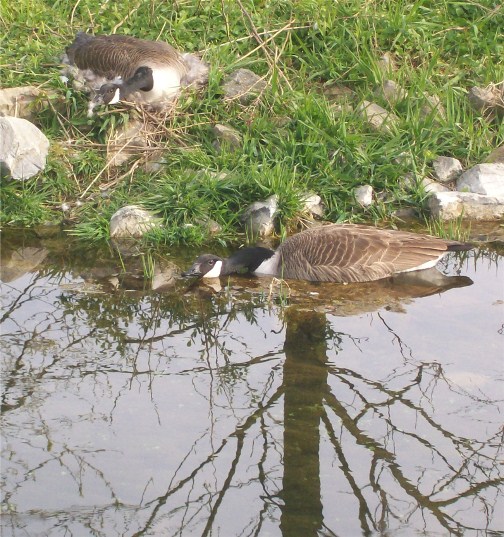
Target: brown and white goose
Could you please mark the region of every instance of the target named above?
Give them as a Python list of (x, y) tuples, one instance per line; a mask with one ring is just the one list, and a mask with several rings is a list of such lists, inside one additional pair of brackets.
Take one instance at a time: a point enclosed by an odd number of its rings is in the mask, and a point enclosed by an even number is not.
[(433, 267), (447, 252), (469, 250), (473, 246), (463, 243), (405, 231), (379, 229), (371, 226), (345, 224), (332, 224), (303, 231), (288, 238), (274, 251), (267, 248), (255, 247), (240, 249), (228, 258), (223, 258), (210, 254), (201, 255), (183, 275), (207, 278), (215, 278), (239, 272), (248, 272), (258, 275), (271, 275), (288, 279), (341, 283), (362, 282), (377, 280), (401, 273), (425, 269)]
[(146, 104), (157, 107), (173, 100), (181, 87), (205, 83), (208, 78), (208, 66), (193, 54), (181, 53), (165, 42), (159, 41), (151, 41), (123, 35), (91, 35), (79, 31), (74, 41), (66, 50), (63, 62), (67, 66), (63, 73), (66, 77), (72, 76), (79, 85), (95, 94), (89, 105), (88, 115), (92, 115), (95, 107), (101, 104), (114, 104), (124, 99), (141, 104)]

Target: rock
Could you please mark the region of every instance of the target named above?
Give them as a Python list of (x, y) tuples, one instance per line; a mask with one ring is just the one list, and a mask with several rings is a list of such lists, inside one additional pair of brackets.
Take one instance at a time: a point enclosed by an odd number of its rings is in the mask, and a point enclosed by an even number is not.
[(218, 151), (222, 151), (223, 147), (227, 147), (229, 150), (234, 151), (242, 149), (242, 137), (240, 133), (236, 130), (228, 126), (220, 124), (216, 124), (213, 128), (214, 135), (216, 136), (216, 140), (214, 142), (214, 146)]
[(412, 190), (416, 189), (419, 183), (419, 182), (416, 177), (416, 175), (412, 172), (407, 172), (406, 174), (398, 179), (398, 181), (401, 186), (404, 190)]
[(504, 196), (500, 198), (471, 193), (450, 191), (434, 193), (429, 199), (428, 203), (432, 216), (445, 220), (453, 220), (461, 217), (466, 219), (481, 220), (492, 220), (504, 218)]
[(111, 217), (110, 226), (110, 236), (113, 238), (139, 238), (147, 232), (159, 226), (161, 221), (148, 211), (139, 207), (131, 204), (120, 209)]
[(446, 118), (446, 113), (439, 97), (435, 95), (430, 95), (424, 92), (424, 101), (420, 109), (420, 117), (425, 120), (431, 116), (438, 116), (438, 118)]
[(354, 189), (354, 195), (357, 202), (363, 207), (368, 207), (372, 205), (373, 201), (373, 190), (372, 186), (368, 185), (364, 185), (358, 187)]
[(151, 287), (153, 291), (163, 291), (171, 288), (175, 285), (180, 274), (180, 268), (173, 263), (167, 260), (163, 260), (155, 263), (153, 278), (152, 277)]
[(239, 69), (232, 73), (225, 78), (223, 86), (224, 94), (224, 99), (238, 99), (242, 104), (246, 105), (266, 88), (267, 84), (262, 78), (249, 69)]
[(504, 163), (504, 145), (493, 150), (488, 156), (485, 162), (488, 163)]
[(439, 183), (429, 178), (423, 178), (420, 182), (421, 185), (426, 193), (445, 192), (451, 191), (450, 190), (450, 189)]
[(403, 207), (405, 208), (400, 208), (396, 210), (392, 213), (392, 216), (398, 219), (405, 220), (411, 220), (416, 218), (417, 216), (417, 210), (412, 207)]
[(243, 222), (248, 233), (255, 237), (259, 236), (264, 237), (274, 234), (274, 219), (278, 209), (278, 198), (276, 195), (272, 195), (264, 201), (254, 202), (247, 208), (241, 218), (242, 223)]
[(5, 283), (15, 281), (27, 273), (33, 272), (36, 267), (42, 263), (49, 253), (47, 249), (34, 247), (21, 247), (15, 250), (2, 249), (1, 255), (0, 272), (0, 280)]
[(367, 120), (371, 127), (375, 129), (375, 130), (389, 132), (398, 123), (398, 117), (380, 106), (374, 103), (368, 101), (364, 101), (358, 105), (357, 110)]
[(49, 141), (43, 133), (34, 125), (25, 119), (13, 117), (0, 117), (0, 171), (1, 175), (18, 180), (28, 179), (44, 169), (49, 148)]
[(502, 117), (504, 114), (504, 83), (499, 84), (492, 84), (484, 88), (473, 87), (469, 92), (468, 97), (469, 100), (474, 109), (484, 114), (489, 112), (494, 113)]
[(386, 52), (379, 58), (377, 63), (379, 68), (382, 73), (386, 75), (390, 75), (396, 68), (394, 60), (391, 53)]
[(316, 194), (307, 194), (300, 200), (303, 206), (302, 211), (306, 214), (313, 218), (322, 218), (324, 214), (324, 206), (320, 196)]
[(32, 120), (34, 115), (37, 111), (36, 102), (40, 97), (41, 91), (37, 88), (33, 86), (24, 86), (26, 87), (5, 88), (0, 90), (0, 116), (9, 116)]
[(375, 91), (375, 96), (380, 97), (393, 104), (403, 100), (407, 97), (407, 92), (400, 86), (395, 82), (391, 80), (386, 79)]
[(455, 179), (462, 173), (463, 169), (461, 164), (459, 160), (451, 157), (440, 156), (433, 161), (434, 174), (437, 180), (443, 183), (449, 182)]
[(457, 181), (457, 191), (469, 192), (497, 197), (501, 196), (504, 197), (504, 163), (489, 163), (485, 164), (480, 164), (475, 166), (461, 175)]
[(324, 86), (323, 91), (324, 96), (332, 103), (344, 104), (353, 99), (355, 95), (354, 91), (346, 86), (338, 84), (331, 84)]

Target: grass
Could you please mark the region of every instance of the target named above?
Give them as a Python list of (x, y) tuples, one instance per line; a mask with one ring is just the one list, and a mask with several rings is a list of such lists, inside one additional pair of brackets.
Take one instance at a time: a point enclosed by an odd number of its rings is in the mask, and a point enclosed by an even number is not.
[[(108, 238), (108, 222), (114, 211), (126, 204), (138, 204), (160, 214), (166, 226), (147, 235), (146, 240), (155, 244), (229, 242), (243, 232), (238, 218), (249, 203), (276, 193), (280, 201), (279, 231), (294, 229), (302, 215), (302, 197), (308, 192), (319, 193), (325, 204), (328, 221), (389, 219), (398, 207), (415, 207), (421, 213), (426, 203), (422, 188), (404, 188), (401, 178), (409, 171), (420, 177), (431, 175), (433, 158), (442, 155), (458, 157), (466, 168), (481, 162), (492, 149), (504, 142), (504, 126), (471, 110), (465, 94), (473, 85), (484, 86), (504, 80), (502, 29), (504, 25), (504, 8), (495, 2), (413, 1), (301, 0), (297, 2), (274, 0), (267, 2), (212, 0), (169, 3), (140, 0), (124, 3), (83, 0), (76, 2), (21, 0), (14, 2), (1, 1), (2, 49), (2, 87), (33, 85), (56, 94), (36, 117), (36, 123), (52, 141), (48, 166), (39, 176), (24, 183), (2, 181), (0, 224), (30, 226), (49, 222), (71, 224), (73, 233), (85, 239), (98, 241)], [(175, 113), (162, 123), (165, 136), (154, 144), (163, 150), (160, 169), (148, 172), (131, 162), (117, 170), (107, 166), (107, 132), (138, 117), (138, 111), (111, 107), (90, 120), (86, 116), (86, 96), (59, 82), (59, 57), (79, 29), (100, 33), (122, 33), (150, 39), (164, 39), (184, 51), (201, 52), (211, 66), (210, 84), (201, 95), (183, 94)], [(248, 106), (222, 101), (222, 78), (239, 67), (246, 67), (267, 78), (268, 89)], [(398, 116), (397, 127), (387, 132), (375, 132), (354, 109), (361, 100), (375, 101)], [(218, 152), (213, 145), (212, 126), (220, 122), (238, 130), (243, 139), (243, 150)], [(392, 79), (404, 89), (407, 97), (393, 105), (373, 93), (386, 77)], [(372, 184), (380, 201), (367, 210), (356, 205), (352, 190), (363, 184)], [(328, 88), (341, 84), (352, 90), (349, 107), (328, 97)], [(440, 98), (446, 115), (422, 114), (426, 94)], [(385, 74), (379, 62), (385, 52), (393, 57), (397, 70)], [(208, 219), (219, 224), (221, 231), (215, 236), (209, 232)], [(259, 47), (255, 34), (268, 43)], [(62, 204), (69, 205), (70, 211), (61, 211)]]

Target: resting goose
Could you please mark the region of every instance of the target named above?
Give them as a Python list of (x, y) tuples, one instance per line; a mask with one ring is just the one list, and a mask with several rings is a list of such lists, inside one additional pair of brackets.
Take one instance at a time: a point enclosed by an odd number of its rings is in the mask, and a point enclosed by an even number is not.
[(346, 224), (332, 224), (303, 231), (288, 238), (274, 251), (267, 248), (255, 247), (241, 249), (226, 259), (210, 254), (201, 255), (183, 275), (207, 278), (215, 278), (239, 272), (248, 272), (258, 275), (271, 275), (288, 279), (341, 283), (362, 282), (377, 280), (401, 273), (431, 268), (449, 251), (469, 250), (473, 247), (463, 243), (405, 231), (378, 229), (370, 226)]
[(94, 108), (100, 104), (113, 104), (125, 99), (141, 104), (146, 104), (159, 107), (173, 99), (181, 87), (206, 82), (208, 77), (208, 66), (192, 54), (181, 53), (165, 42), (145, 40), (123, 35), (100, 35), (94, 36), (79, 31), (71, 45), (67, 48), (63, 61), (67, 66), (63, 74), (73, 76), (79, 85), (93, 92), (95, 96), (89, 105), (88, 115), (92, 115)]

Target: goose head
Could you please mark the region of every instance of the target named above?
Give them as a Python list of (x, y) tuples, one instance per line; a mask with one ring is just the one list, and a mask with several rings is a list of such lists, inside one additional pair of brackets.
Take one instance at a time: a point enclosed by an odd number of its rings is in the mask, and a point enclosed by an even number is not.
[(94, 97), (89, 103), (88, 116), (91, 117), (96, 107), (101, 105), (116, 104), (135, 91), (150, 91), (154, 86), (153, 70), (147, 66), (140, 66), (131, 77), (124, 81), (119, 79), (115, 81), (103, 84), (96, 93)]
[(194, 276), (202, 278), (217, 278), (223, 274), (224, 259), (212, 254), (204, 254), (199, 256), (188, 270), (182, 273), (182, 276), (187, 277)]

